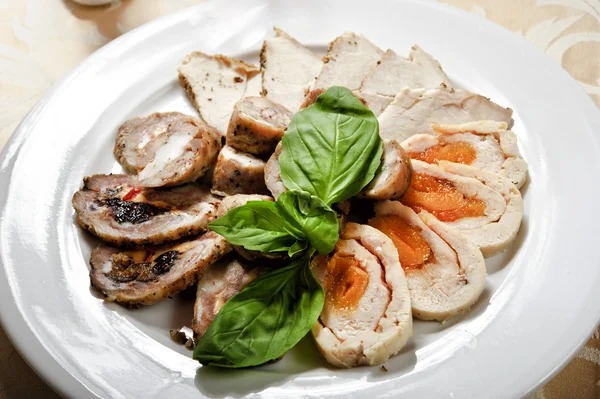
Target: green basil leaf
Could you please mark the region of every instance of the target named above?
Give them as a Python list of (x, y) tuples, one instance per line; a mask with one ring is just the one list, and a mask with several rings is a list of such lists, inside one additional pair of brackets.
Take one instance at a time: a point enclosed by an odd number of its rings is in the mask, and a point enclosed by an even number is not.
[(276, 204), (282, 217), (290, 223), (295, 225), (297, 229), (301, 231), (312, 247), (322, 254), (327, 254), (331, 252), (339, 238), (339, 223), (335, 212), (319, 198), (304, 191), (293, 190), (289, 190), (282, 193), (278, 198)]
[(308, 241), (304, 240), (298, 240), (289, 248), (288, 252), (288, 256), (291, 257), (306, 250), (308, 247)]
[(314, 104), (295, 114), (282, 141), (282, 151), (279, 159), (282, 179), (285, 186), (289, 189), (303, 190), (322, 199), (328, 205), (349, 198), (360, 192), (373, 178), (381, 163), (383, 147), (377, 119), (373, 113), (367, 108), (346, 88), (334, 86), (318, 97)]
[(243, 290), (232, 298), (225, 304), (195, 347), (193, 358), (204, 364), (232, 368), (250, 367), (263, 364), (282, 356), (305, 336), (315, 324), (322, 310), (324, 302), (324, 291), (313, 275), (308, 264), (311, 256), (305, 256), (282, 268), (276, 269), (256, 279)]
[(246, 249), (267, 252), (289, 251), (294, 246), (298, 240), (304, 240), (303, 231), (281, 218), (277, 205), (269, 201), (250, 201), (244, 205), (230, 210), (227, 214), (209, 223), (208, 228), (225, 237), (230, 244), (242, 246)]

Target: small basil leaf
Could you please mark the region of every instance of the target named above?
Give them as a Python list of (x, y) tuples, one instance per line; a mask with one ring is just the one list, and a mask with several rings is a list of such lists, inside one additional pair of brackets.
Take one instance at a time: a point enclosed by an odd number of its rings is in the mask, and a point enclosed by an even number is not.
[(304, 191), (292, 190), (281, 193), (276, 203), (280, 213), (290, 224), (294, 224), (297, 229), (301, 231), (311, 245), (321, 254), (327, 254), (331, 252), (339, 238), (339, 225), (336, 213), (319, 198)]
[(282, 179), (285, 186), (289, 189), (303, 190), (322, 199), (328, 205), (352, 197), (363, 189), (373, 178), (381, 163), (383, 147), (377, 119), (374, 114), (361, 103), (348, 89), (341, 87), (332, 87), (319, 97), (314, 104), (295, 114), (282, 141), (282, 152), (279, 159)]
[(276, 269), (256, 279), (243, 290), (232, 298), (225, 304), (195, 347), (193, 358), (206, 365), (234, 368), (257, 366), (281, 357), (307, 334), (315, 324), (322, 310), (324, 302), (324, 291), (313, 275), (308, 265), (310, 257), (306, 256), (294, 261), (288, 266)]
[(288, 256), (291, 257), (306, 250), (308, 247), (308, 241), (304, 240), (298, 240), (289, 248), (288, 252)]
[(243, 246), (245, 249), (266, 252), (288, 251), (297, 241), (304, 239), (302, 231), (281, 218), (278, 208), (275, 203), (268, 201), (250, 201), (244, 205), (231, 210), (225, 215), (208, 224), (209, 229), (225, 237), (230, 244)]

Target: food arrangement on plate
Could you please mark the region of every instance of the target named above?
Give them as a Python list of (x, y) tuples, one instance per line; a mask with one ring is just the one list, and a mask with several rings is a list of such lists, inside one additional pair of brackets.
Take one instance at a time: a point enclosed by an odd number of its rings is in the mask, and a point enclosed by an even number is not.
[(264, 40), (259, 67), (225, 56), (193, 52), (182, 61), (178, 80), (200, 115), (192, 116), (176, 112), (156, 113), (124, 121), (118, 132), (113, 153), (127, 174), (85, 176), (83, 186), (72, 198), (79, 225), (106, 242), (93, 250), (90, 261), (92, 286), (108, 300), (130, 307), (155, 304), (197, 283), (197, 295), (191, 323), (194, 335), (187, 343), (202, 364), (234, 368), (256, 366), (279, 359), (309, 332), (326, 361), (337, 367), (376, 366), (398, 353), (412, 336), (413, 319), (444, 321), (464, 313), (478, 300), (486, 281), (485, 259), (507, 248), (518, 234), (524, 212), (520, 190), (527, 177), (527, 165), (518, 152), (517, 137), (511, 130), (513, 112), (482, 96), (453, 87), (438, 61), (416, 45), (407, 59), (390, 50), (383, 51), (360, 34), (346, 33), (332, 41), (325, 57), (319, 56), (277, 27), (274, 36)]

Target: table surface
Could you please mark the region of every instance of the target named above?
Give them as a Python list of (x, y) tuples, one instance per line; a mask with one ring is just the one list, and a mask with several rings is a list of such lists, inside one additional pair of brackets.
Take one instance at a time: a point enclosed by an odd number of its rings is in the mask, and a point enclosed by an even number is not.
[[(0, 149), (3, 147), (21, 119), (50, 86), (95, 50), (116, 37), (154, 18), (197, 4), (203, 0), (129, 0), (115, 1), (112, 5), (99, 7), (84, 7), (67, 0), (0, 0)], [(456, 6), (487, 18), (522, 36), (556, 60), (575, 78), (600, 106), (600, 0), (440, 0), (445, 3)], [(536, 398), (600, 398), (600, 332), (596, 331), (584, 348), (562, 372), (532, 396)], [(0, 398), (49, 398), (58, 397), (26, 364), (0, 328)]]

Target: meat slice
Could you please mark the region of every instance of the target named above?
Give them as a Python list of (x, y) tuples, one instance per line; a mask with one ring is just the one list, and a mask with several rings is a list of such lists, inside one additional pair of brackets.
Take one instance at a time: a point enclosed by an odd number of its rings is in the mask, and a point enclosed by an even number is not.
[(292, 113), (281, 105), (275, 103), (264, 97), (246, 97), (235, 105), (234, 109), (229, 125), (226, 138), (226, 144), (240, 151), (246, 152), (260, 157), (272, 154), (283, 135), (292, 118)]
[(393, 101), (378, 118), (381, 137), (385, 139), (394, 139), (401, 142), (416, 134), (435, 134), (430, 124), (434, 122), (441, 124), (458, 124), (483, 120), (489, 120), (501, 122), (505, 122), (510, 126), (512, 122), (512, 110), (500, 106), (482, 96), (458, 89), (450, 89), (442, 87), (437, 89), (421, 90), (404, 89), (398, 93)]
[(218, 131), (195, 118), (176, 112), (155, 113), (145, 117), (136, 117), (125, 122), (119, 129), (114, 150), (115, 155), (125, 170), (130, 173), (138, 174), (140, 185), (147, 187), (155, 187), (176, 185), (194, 181), (206, 173), (214, 164), (221, 148), (220, 135)]
[(265, 39), (260, 55), (262, 72), (262, 95), (272, 101), (280, 104), (292, 112), (297, 112), (307, 92), (313, 84), (316, 77), (321, 70), (323, 63), (320, 57), (280, 29), (274, 28), (275, 36)]
[(366, 107), (370, 109), (377, 117), (382, 114), (385, 109), (394, 101), (394, 97), (390, 96), (382, 95), (375, 93), (370, 93), (366, 92), (354, 91), (355, 95), (359, 95)]
[(105, 296), (106, 300), (129, 306), (149, 305), (173, 296), (198, 281), (198, 279), (209, 266), (232, 249), (223, 237), (213, 232), (208, 232), (200, 237), (179, 242), (155, 248), (149, 247), (128, 251), (104, 245), (99, 246), (92, 251), (90, 262), (91, 267), (90, 276), (92, 286), (101, 292)]
[(340, 238), (331, 257), (317, 256), (312, 263), (313, 272), (325, 290), (325, 305), (318, 321), (312, 331), (318, 348), (328, 362), (338, 367), (373, 366), (381, 364), (391, 356), (397, 354), (412, 334), (411, 302), (406, 280), (398, 259), (398, 253), (391, 240), (383, 234), (370, 226), (348, 223)]
[(141, 187), (136, 177), (129, 175), (95, 175), (84, 179), (84, 187), (74, 194), (72, 203), (77, 215), (77, 220), (81, 226), (109, 243), (119, 246), (146, 245), (157, 245), (167, 241), (173, 241), (189, 235), (196, 235), (205, 231), (209, 222), (214, 220), (220, 200), (211, 194), (207, 188), (194, 183), (167, 189), (154, 189)]
[(264, 172), (265, 183), (272, 196), (277, 199), (280, 194), (287, 190), (287, 189), (283, 183), (281, 176), (279, 161), (279, 157), (281, 153), (282, 149), (281, 141), (276, 147), (276, 149), (267, 162), (265, 167)]
[(197, 109), (205, 122), (214, 127), (225, 136), (234, 105), (245, 95), (248, 80), (260, 72), (256, 66), (222, 55), (209, 55), (199, 52), (194, 52), (185, 57), (179, 69), (179, 81), (184, 88), (188, 97)]
[(238, 194), (263, 194), (267, 195), (268, 191), (265, 182), (264, 171), (266, 162), (252, 155), (241, 152), (227, 145), (222, 150), (218, 157), (216, 166), (213, 173), (212, 193), (223, 196)]
[(519, 230), (523, 212), (523, 206), (520, 192), (508, 178), (467, 165), (440, 161), (438, 165), (430, 164), (414, 159), (411, 161), (413, 168), (413, 177), (409, 188), (401, 199), (402, 203), (410, 207), (417, 212), (427, 211), (450, 227), (460, 232), (478, 246), (487, 258), (506, 248), (515, 238)]
[(411, 161), (399, 143), (394, 140), (384, 142), (383, 165), (381, 170), (361, 194), (360, 196), (366, 198), (375, 200), (396, 199), (400, 198), (408, 188), (410, 184), (412, 176), (412, 170)]
[(198, 283), (196, 299), (194, 307), (194, 316), (192, 322), (192, 327), (194, 334), (194, 338), (197, 342), (204, 334), (220, 310), (226, 302), (246, 287), (251, 282), (268, 269), (258, 266), (254, 266), (240, 262), (239, 260), (231, 257), (227, 257), (214, 264), (203, 274)]
[(387, 50), (381, 57), (377, 64), (367, 75), (361, 83), (360, 92), (373, 93), (386, 96), (393, 97), (404, 88), (418, 89), (425, 88), (438, 88), (442, 83), (451, 88), (451, 83), (439, 63), (429, 54), (424, 51), (419, 47), (415, 45), (412, 49), (408, 59), (398, 55), (392, 50)]
[(476, 302), (484, 288), (486, 273), (484, 258), (479, 250), (469, 239), (453, 229), (440, 222), (424, 210), (418, 215), (411, 209), (396, 201), (382, 201), (375, 206), (376, 217), (368, 222), (387, 235), (395, 246), (407, 279), (412, 307), (412, 315), (418, 319), (444, 321), (466, 311)]
[(350, 90), (358, 90), (363, 80), (382, 56), (383, 51), (372, 43), (362, 35), (350, 32), (347, 32), (337, 38), (332, 42), (324, 59), (325, 63), (320, 73), (315, 82), (314, 89), (327, 88), (334, 86), (340, 86), (348, 88)]
[(503, 122), (487, 121), (474, 122), (456, 125), (440, 125), (433, 122), (432, 129), (439, 135), (417, 135), (413, 136), (402, 143), (410, 157), (430, 163), (435, 163), (442, 160), (466, 164), (488, 171), (498, 173), (509, 178), (519, 189), (527, 179), (527, 164), (519, 153), (516, 134), (507, 129), (507, 124)]

